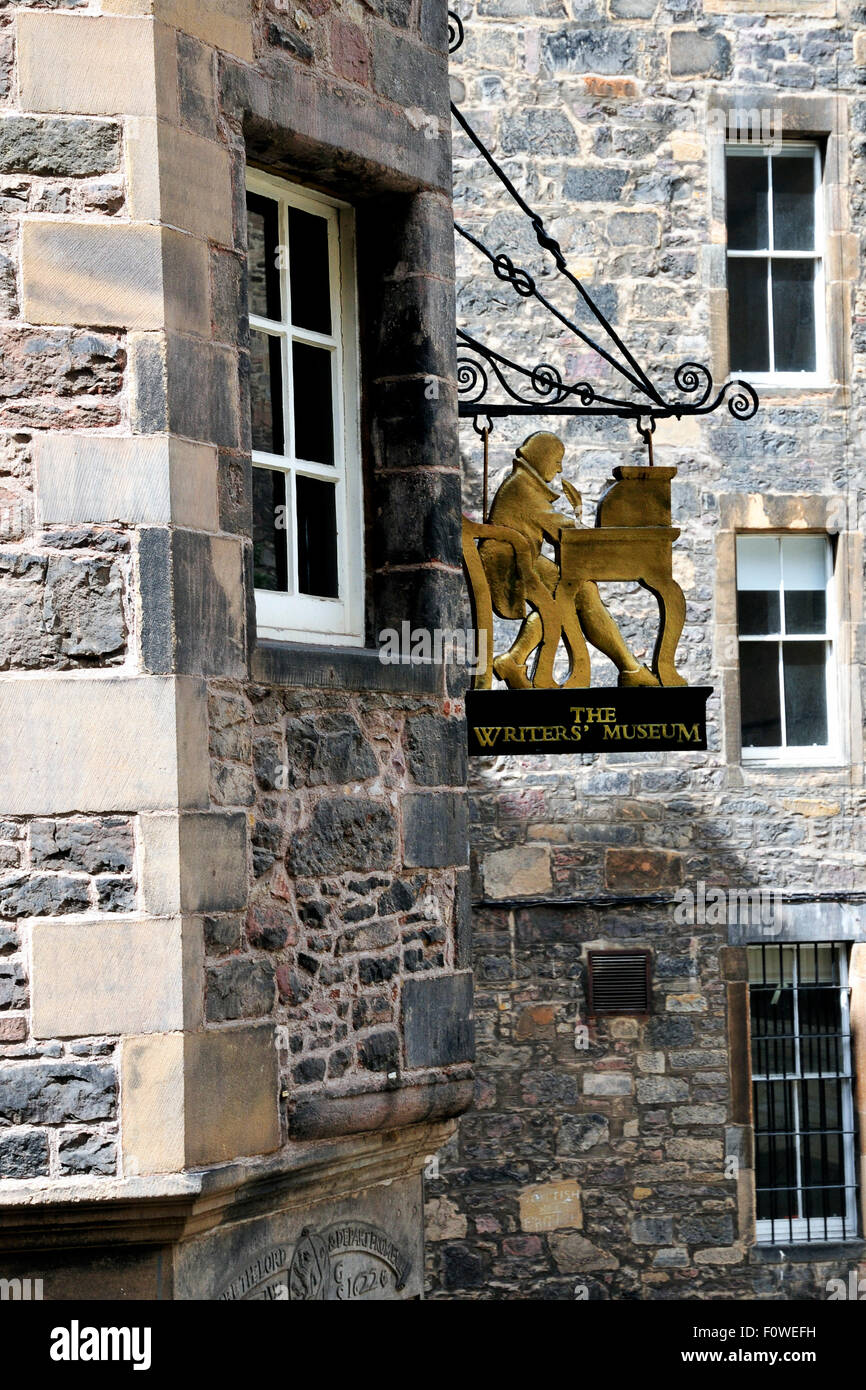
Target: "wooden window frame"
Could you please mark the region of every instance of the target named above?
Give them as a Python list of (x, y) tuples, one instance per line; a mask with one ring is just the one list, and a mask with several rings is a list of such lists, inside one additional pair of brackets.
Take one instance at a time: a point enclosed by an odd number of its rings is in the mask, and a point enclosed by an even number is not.
[[(296, 475), (334, 481), (336, 493), (338, 599), (257, 589), (255, 593), (258, 637), (270, 640), (362, 647), (364, 640), (364, 549), (362, 461), (360, 431), (360, 380), (354, 209), (347, 203), (250, 167), (246, 174), (246, 191), (278, 202), (280, 246), (288, 245), (288, 207), (293, 206), (325, 217), (328, 223), (332, 314), (331, 335), (316, 333), (292, 325), (287, 266), (282, 255), (280, 263), (282, 317), (279, 321), (250, 313), (250, 329), (292, 342), (306, 342), (331, 349), (334, 414), (334, 466), (296, 460), (291, 453), (279, 455), (253, 449), (252, 464), (286, 473), (289, 584), (296, 583), (297, 567), (293, 482)], [(287, 426), (287, 450), (291, 436), (292, 384), (288, 350), (282, 354), (283, 416)]]
[[(792, 635), (792, 640), (824, 642), (826, 647), (825, 678), (827, 721), (827, 744), (808, 746), (789, 745), (784, 742), (777, 747), (746, 746), (741, 744), (741, 758), (744, 765), (774, 765), (802, 767), (836, 765), (842, 761), (842, 730), (836, 654), (837, 650), (838, 616), (836, 601), (834, 550), (831, 535), (820, 532), (766, 530), (736, 532), (735, 543), (748, 539), (795, 539), (805, 535), (818, 535), (825, 541), (825, 575), (826, 617), (824, 634)], [(781, 656), (785, 633), (742, 635), (737, 631), (738, 643), (776, 643), (779, 649), (780, 675), (780, 715), (785, 740), (784, 690), (781, 668)], [(784, 627), (784, 570), (780, 558), (780, 582), (779, 586), (780, 624)]]
[[(727, 144), (725, 148), (725, 160), (736, 159), (763, 158), (768, 164), (767, 178), (768, 244), (765, 248), (734, 250), (727, 246), (726, 260), (767, 260), (767, 312), (768, 340), (771, 365), (767, 372), (753, 371), (730, 361), (730, 376), (745, 376), (756, 385), (793, 386), (806, 389), (825, 388), (831, 384), (826, 319), (826, 235), (824, 214), (823, 163), (821, 142), (817, 140), (785, 140), (780, 147), (772, 144), (758, 145)], [(772, 293), (772, 268), (774, 260), (807, 260), (815, 263), (814, 290), (815, 370), (811, 372), (792, 372), (776, 371), (773, 366), (774, 342)], [(772, 160), (774, 154), (807, 158), (807, 151), (812, 157), (814, 176), (814, 249), (810, 251), (775, 250), (774, 243), (773, 216)]]

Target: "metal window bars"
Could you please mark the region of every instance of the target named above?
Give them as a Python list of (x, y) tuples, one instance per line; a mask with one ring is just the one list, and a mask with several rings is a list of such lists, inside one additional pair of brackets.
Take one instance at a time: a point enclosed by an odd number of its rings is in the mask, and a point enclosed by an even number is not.
[[(525, 268), (516, 265), (508, 253), (491, 251), (478, 237), (456, 222), (455, 231), (489, 261), (497, 278), (510, 284), (520, 299), (534, 298), (555, 320), (619, 374), (632, 395), (600, 394), (589, 381), (565, 382), (559, 369), (546, 361), (529, 366), (517, 362), (458, 327), (458, 406), (460, 417), (471, 418), (476, 431), (487, 436), (496, 417), (546, 415), (583, 416), (609, 415), (633, 420), (652, 453), (650, 436), (657, 419), (709, 414), (725, 402), (733, 418), (747, 421), (757, 412), (759, 401), (754, 388), (743, 380), (730, 380), (717, 389), (707, 366), (688, 360), (674, 369), (673, 384), (683, 398), (671, 400), (661, 393), (595, 302), (585, 286), (569, 268), (560, 243), (549, 233), (539, 213), (524, 199), (455, 103), (451, 102), (451, 114), (515, 204), (529, 220), (540, 248), (552, 257), (557, 275), (576, 291), (580, 301), (601, 331), (601, 342), (556, 307)], [(455, 53), (464, 42), (464, 26), (458, 14), (448, 10), (449, 52)], [(496, 382), (505, 398), (494, 400)]]
[(751, 946), (749, 952), (752, 1075), (755, 1131), (756, 1236), (759, 1243), (810, 1242), (853, 1238), (857, 1233), (857, 1129), (852, 1087), (852, 1056), (846, 947), (838, 943)]

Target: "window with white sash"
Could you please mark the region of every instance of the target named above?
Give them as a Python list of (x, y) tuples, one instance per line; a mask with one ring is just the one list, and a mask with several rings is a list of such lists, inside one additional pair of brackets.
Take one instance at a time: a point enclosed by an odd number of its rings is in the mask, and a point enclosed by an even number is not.
[(842, 944), (810, 943), (806, 944), (749, 946), (748, 952), (751, 1025), (751, 1055), (755, 1144), (756, 1236), (759, 1243), (829, 1241), (857, 1236), (857, 1133), (852, 1081), (852, 1053), (848, 977), (848, 947)]
[(344, 645), (362, 644), (364, 583), (354, 229), (352, 209), (337, 200), (251, 169), (247, 174), (248, 270), (251, 352), (250, 386), (252, 427), (254, 576), (258, 633), (263, 637)]
[(729, 146), (726, 155), (727, 261), (729, 348), (730, 373), (747, 375), (751, 381), (801, 385), (825, 385), (828, 375), (824, 298), (824, 232), (821, 149), (817, 142), (787, 142), (777, 145)]
[(834, 645), (836, 622), (832, 587), (833, 557), (829, 536), (814, 534), (783, 534), (739, 535), (736, 540), (738, 633), (742, 759), (803, 765), (835, 762), (840, 757)]

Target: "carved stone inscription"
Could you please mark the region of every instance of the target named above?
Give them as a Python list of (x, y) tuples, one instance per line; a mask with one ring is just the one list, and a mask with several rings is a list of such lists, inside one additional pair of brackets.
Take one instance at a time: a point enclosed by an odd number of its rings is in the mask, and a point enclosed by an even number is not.
[(305, 1225), (293, 1250), (283, 1244), (265, 1252), (237, 1276), (220, 1295), (223, 1301), (250, 1298), (296, 1302), (347, 1302), (361, 1298), (389, 1298), (405, 1289), (411, 1266), (410, 1258), (386, 1232), (365, 1222), (337, 1222), (318, 1232)]
[(407, 1300), (423, 1296), (423, 1230), (420, 1174), (392, 1179), (335, 1199), (282, 1208), (280, 1200), (287, 1193), (276, 1191), (273, 1210), (255, 1217), (223, 1222), (208, 1232), (179, 1243), (174, 1252), (174, 1297), (182, 1299), (234, 1301), (247, 1300), (299, 1302), (316, 1301), (338, 1302)]
[(406, 1252), (381, 1228), (365, 1222), (341, 1221), (319, 1230), (305, 1226), (294, 1248), (277, 1246), (258, 1257), (236, 1277), (220, 1295), (221, 1300), (341, 1301), (389, 1299), (405, 1288), (412, 1262)]

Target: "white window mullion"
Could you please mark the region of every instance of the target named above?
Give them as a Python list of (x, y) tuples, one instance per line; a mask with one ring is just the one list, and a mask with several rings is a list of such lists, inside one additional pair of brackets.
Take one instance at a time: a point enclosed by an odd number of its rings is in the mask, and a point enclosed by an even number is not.
[(767, 244), (768, 248), (767, 269), (767, 302), (768, 324), (768, 342), (770, 373), (774, 375), (776, 370), (774, 322), (772, 289), (774, 238), (773, 212), (772, 160), (768, 151), (765, 156), (767, 169)]

